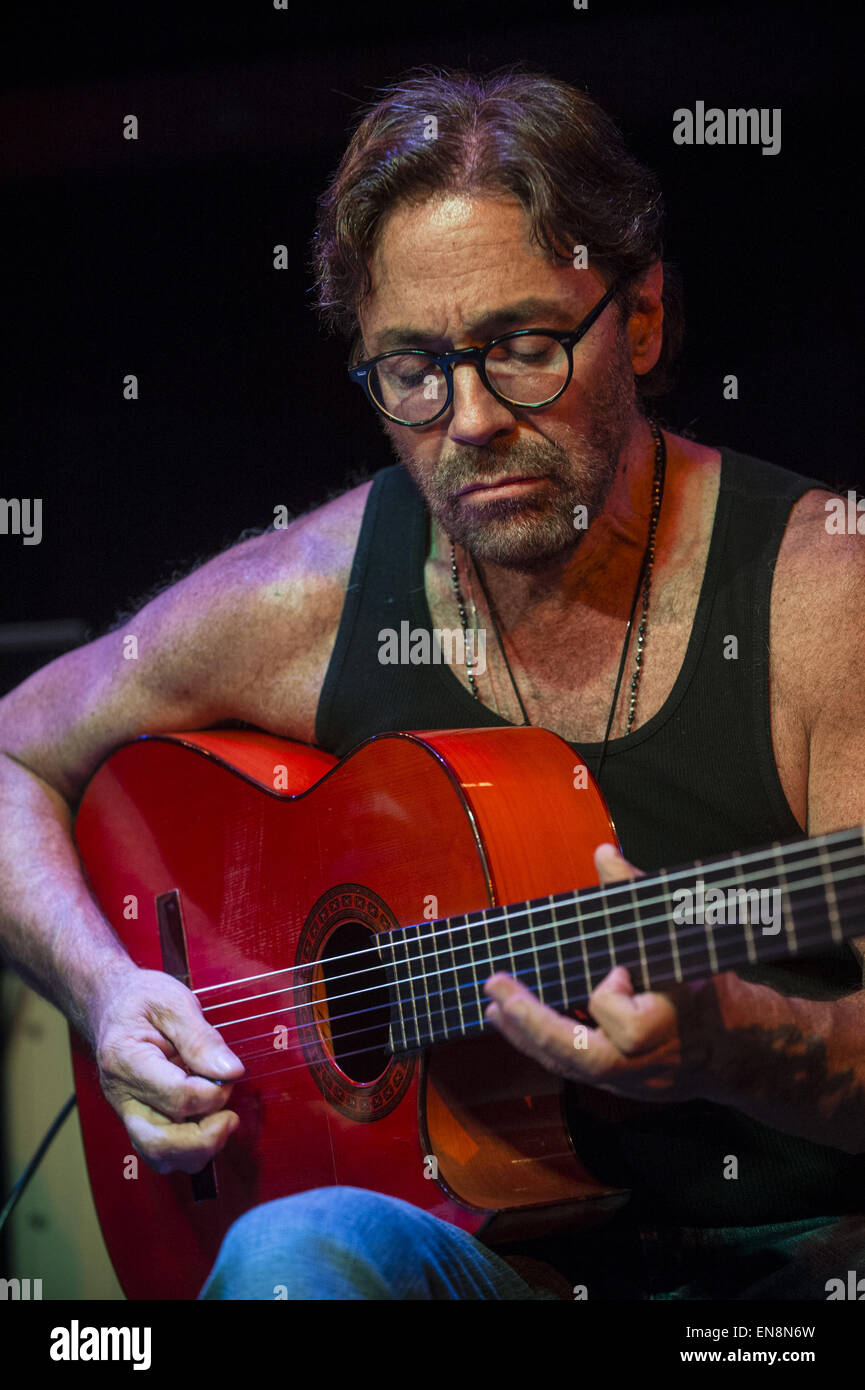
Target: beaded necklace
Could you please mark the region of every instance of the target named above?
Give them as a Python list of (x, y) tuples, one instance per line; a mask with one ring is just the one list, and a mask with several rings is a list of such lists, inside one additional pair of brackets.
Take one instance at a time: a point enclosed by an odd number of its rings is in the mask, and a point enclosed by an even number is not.
[[(648, 420), (655, 444), (652, 502), (647, 543), (634, 593), (625, 634), (622, 652), (598, 768), (598, 776), (605, 756), (620, 689), (633, 621), (639, 597), (642, 592), (642, 611), (636, 639), (635, 668), (631, 680), (626, 735), (630, 733), (634, 722), (646, 635), (652, 572), (656, 549), (656, 536), (663, 494), (666, 465), (666, 449), (663, 434), (654, 421)], [(476, 700), (480, 700), (472, 660), (468, 657), (467, 626), (467, 612), (459, 580), (454, 541), (451, 536), (451, 572), (463, 633), (469, 685)], [(531, 724), (509, 662), (496, 619), (494, 609), (478, 566), (473, 562), (509, 678), (526, 725)]]

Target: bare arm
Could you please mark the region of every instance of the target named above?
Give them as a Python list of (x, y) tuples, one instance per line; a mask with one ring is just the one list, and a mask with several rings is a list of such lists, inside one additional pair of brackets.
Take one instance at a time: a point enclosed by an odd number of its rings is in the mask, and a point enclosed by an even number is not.
[[(807, 743), (807, 830), (812, 836), (865, 823), (865, 677), (861, 660), (862, 616), (865, 611), (865, 540), (859, 535), (829, 535), (825, 528), (827, 493), (814, 493), (800, 503), (788, 570), (787, 596), (779, 614), (780, 637), (790, 655), (781, 672), (791, 706), (798, 711)], [(719, 1033), (714, 1066), (726, 1100), (771, 1125), (850, 1152), (865, 1153), (865, 988), (832, 1003), (788, 998), (762, 987), (746, 985), (731, 974), (717, 980), (716, 996), (726, 1032)], [(861, 964), (865, 937), (848, 943)]]
[[(544, 1006), (518, 982), (497, 975), (485, 988), (493, 1002), (487, 1016), (519, 1048), (556, 1073), (640, 1100), (676, 1101), (700, 1097), (733, 1107), (776, 1129), (851, 1153), (865, 1153), (865, 988), (832, 1002), (790, 998), (729, 973), (660, 993), (635, 994), (626, 971), (617, 967), (595, 991), (588, 1007), (599, 1028), (589, 1031), (585, 1047), (575, 1051), (572, 1023)], [(814, 835), (865, 823), (865, 679), (861, 658), (861, 629), (865, 600), (865, 542), (858, 536), (826, 536), (824, 494), (809, 494), (794, 530), (777, 632), (773, 630), (773, 665), (790, 717), (801, 726), (809, 833)], [(610, 849), (596, 858), (601, 883), (634, 877), (638, 871)], [(853, 942), (854, 953), (862, 960), (862, 939)]]
[[(57, 1005), (95, 1047), (107, 1093), (141, 1153), (158, 1167), (200, 1167), (226, 1140), (237, 1119), (223, 1108), (228, 1092), (200, 1077), (240, 1076), (243, 1069), (202, 1016), (195, 997), (170, 977), (136, 968), (88, 891), (71, 834), (73, 809), (91, 775), (110, 752), (141, 733), (203, 727), (228, 719), (241, 719), (289, 736), (311, 740), (318, 693), (332, 643), (367, 487), (363, 486), (287, 528), (244, 543), (212, 561), (149, 604), (125, 628), (50, 663), (0, 702), (0, 950), (30, 984)], [(175, 1048), (194, 1077), (166, 1059)], [(138, 658), (126, 657), (128, 636), (137, 639)], [(209, 1115), (202, 1125), (183, 1123), (188, 1115)]]

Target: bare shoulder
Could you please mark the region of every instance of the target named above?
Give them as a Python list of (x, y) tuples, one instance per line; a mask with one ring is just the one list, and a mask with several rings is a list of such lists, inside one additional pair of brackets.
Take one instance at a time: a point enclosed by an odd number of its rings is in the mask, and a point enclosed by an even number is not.
[[(846, 689), (848, 700), (857, 699), (847, 680), (852, 669), (860, 667), (862, 619), (865, 597), (865, 514), (857, 513), (846, 498), (817, 489), (807, 491), (791, 511), (777, 559), (772, 599), (773, 655), (783, 662), (786, 678), (795, 688), (805, 727), (810, 728), (829, 699), (836, 699), (840, 689)], [(862, 532), (857, 529), (857, 520), (861, 520)]]
[(313, 742), (318, 699), (336, 636), (354, 552), (371, 483), (366, 482), (278, 529), (229, 548), (156, 596), (118, 628), (44, 666), (0, 701), (0, 749), (35, 773), (71, 802), (100, 762), (117, 747), (143, 733), (202, 728), (237, 719), (289, 737)]
[(720, 485), (721, 467), (721, 454), (718, 449), (700, 444), (696, 441), (665, 430), (667, 445), (667, 468), (665, 486), (665, 499), (669, 490), (673, 507), (687, 517), (689, 526), (709, 524), (707, 530), (711, 530)]
[(193, 621), (199, 626), (201, 612), (207, 612), (211, 637), (206, 644), (211, 660), (220, 663), (225, 696), (231, 702), (231, 716), (289, 736), (312, 740), (318, 698), (334, 645), (371, 482), (367, 480), (281, 527), (233, 547), (200, 569), (196, 582), (177, 595), (179, 602), (197, 612)]
[(305, 602), (306, 597), (337, 597), (345, 592), (372, 480), (368, 480), (292, 520), (286, 526), (271, 529), (224, 551), (199, 572), (202, 582), (220, 587), (227, 581), (234, 592), (252, 593), (258, 597), (283, 599), (313, 617)]

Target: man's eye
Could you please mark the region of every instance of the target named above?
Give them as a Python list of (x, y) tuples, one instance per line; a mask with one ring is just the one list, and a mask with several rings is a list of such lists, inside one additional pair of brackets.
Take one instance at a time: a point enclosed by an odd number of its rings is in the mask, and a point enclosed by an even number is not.
[(517, 364), (537, 364), (550, 360), (559, 345), (548, 340), (539, 341), (534, 339), (529, 341), (525, 340), (517, 340), (500, 344), (489, 353), (490, 360), (501, 362), (511, 362)]
[(424, 370), (417, 370), (412, 372), (399, 372), (390, 374), (390, 379), (395, 387), (402, 390), (408, 390), (422, 385), (424, 381)]
[(512, 350), (512, 354), (519, 362), (541, 362), (547, 360), (554, 354), (558, 345), (544, 340), (542, 344), (515, 344)]

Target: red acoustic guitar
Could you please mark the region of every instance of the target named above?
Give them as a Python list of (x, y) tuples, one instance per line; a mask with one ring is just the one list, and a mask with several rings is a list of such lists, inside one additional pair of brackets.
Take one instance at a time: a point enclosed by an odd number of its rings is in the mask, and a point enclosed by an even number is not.
[[(118, 750), (98, 771), (84, 795), (74, 833), (94, 894), (137, 964), (176, 975), (196, 993), (206, 1016), (248, 1068), (230, 1097), (242, 1123), (223, 1151), (198, 1175), (158, 1175), (134, 1158), (127, 1133), (102, 1094), (93, 1057), (73, 1032), (73, 1065), (87, 1160), (103, 1233), (121, 1283), (129, 1298), (195, 1298), (231, 1222), (255, 1204), (315, 1187), (341, 1183), (388, 1192), (493, 1241), (580, 1221), (598, 1222), (628, 1197), (583, 1168), (565, 1122), (560, 1081), (515, 1050), (484, 1022), (483, 982), (497, 969), (516, 975), (556, 1010), (577, 1010), (614, 964), (626, 965), (641, 990), (840, 940), (863, 930), (865, 859), (861, 827), (598, 889), (593, 848), (617, 837), (603, 799), (583, 764), (563, 740), (539, 728), (382, 734), (339, 761), (318, 749), (259, 733), (219, 731), (142, 738)], [(685, 906), (694, 892), (732, 904), (725, 921)], [(770, 920), (755, 908), (780, 893), (782, 918)]]

